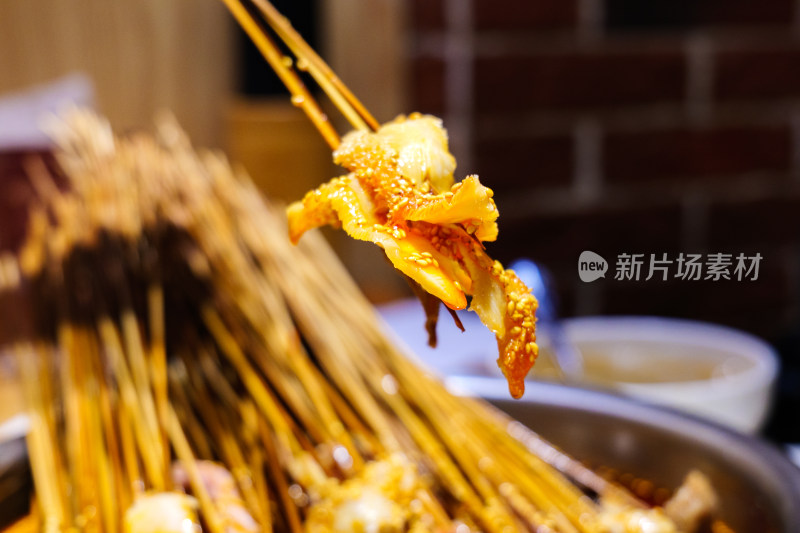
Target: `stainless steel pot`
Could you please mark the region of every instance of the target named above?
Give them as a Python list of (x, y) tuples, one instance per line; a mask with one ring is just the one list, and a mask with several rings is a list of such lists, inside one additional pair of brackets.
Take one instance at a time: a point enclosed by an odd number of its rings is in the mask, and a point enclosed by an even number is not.
[(599, 392), (545, 383), (528, 382), (524, 399), (516, 401), (509, 398), (505, 380), (492, 378), (448, 378), (448, 384), (459, 390), (469, 390), (487, 399), (564, 451), (594, 467), (605, 466), (652, 481), (657, 486), (676, 488), (690, 469), (698, 469), (707, 475), (720, 496), (722, 517), (738, 533), (800, 533), (800, 470), (774, 447), (762, 441), (678, 412)]

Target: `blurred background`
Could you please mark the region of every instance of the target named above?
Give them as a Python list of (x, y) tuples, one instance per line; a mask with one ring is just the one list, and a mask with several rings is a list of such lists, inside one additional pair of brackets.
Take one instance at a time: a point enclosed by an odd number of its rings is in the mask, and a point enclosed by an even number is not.
[[(783, 367), (774, 418), (766, 433), (775, 440), (799, 442), (800, 367), (800, 0), (773, 0), (287, 0), (274, 2), (382, 122), (413, 109), (443, 117), (459, 164), (457, 176), (475, 173), (493, 190), (500, 210), (500, 239), (488, 251), (505, 263), (526, 256), (545, 266), (553, 276), (562, 315), (652, 315), (695, 319), (731, 326), (762, 337), (778, 349)], [(49, 93), (40, 86), (57, 80), (93, 103), (122, 131), (147, 126), (158, 109), (172, 109), (197, 145), (221, 148), (245, 167), (270, 197), (289, 202), (336, 174), (326, 145), (289, 99), (217, 0), (13, 1), (0, 2), (0, 94), (16, 108), (40, 106)], [(719, 253), (762, 255), (757, 281), (613, 280), (614, 259), (620, 254)], [(48, 153), (44, 140), (6, 141), (0, 159), (0, 249), (14, 249), (24, 236), (25, 208), (32, 194), (22, 171), (25, 153)], [(411, 294), (372, 246), (328, 234), (368, 296), (379, 304)], [(577, 277), (578, 255), (588, 249), (610, 261), (607, 278), (586, 284)], [(0, 130), (15, 127), (0, 105)]]
[[(796, 418), (800, 387), (798, 330), (800, 325), (800, 31), (800, 4), (794, 0), (571, 0), (441, 1), (417, 0), (411, 18), (411, 107), (443, 115), (450, 126), (461, 168), (475, 170), (494, 191), (501, 211), (499, 241), (488, 249), (504, 262), (526, 255), (545, 265), (555, 277), (564, 315), (611, 314), (652, 315), (692, 318), (732, 326), (758, 335), (777, 345), (783, 360), (781, 399), (769, 432), (777, 438), (798, 440)], [(612, 263), (619, 253), (667, 254), (674, 259), (678, 253), (760, 253), (763, 257), (758, 281), (615, 281), (612, 276), (587, 284), (577, 277), (577, 256), (584, 250), (594, 250)]]

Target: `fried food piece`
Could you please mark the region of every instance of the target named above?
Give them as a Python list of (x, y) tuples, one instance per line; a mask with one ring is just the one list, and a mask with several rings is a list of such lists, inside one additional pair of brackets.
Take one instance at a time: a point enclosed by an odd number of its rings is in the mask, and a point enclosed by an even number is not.
[(151, 492), (140, 497), (126, 510), (124, 518), (124, 533), (185, 533), (199, 529), (199, 520), (197, 514), (197, 504), (194, 498), (182, 493), (172, 492)]
[(704, 527), (711, 523), (719, 505), (719, 499), (713, 488), (709, 479), (703, 473), (693, 469), (686, 477), (671, 499), (664, 504), (664, 512), (677, 524), (681, 531), (688, 533), (704, 530)]
[(448, 150), (447, 134), (438, 118), (413, 113), (387, 123), (376, 132), (356, 131), (347, 134), (334, 154), (334, 161), (348, 170), (348, 174), (334, 179), (307, 194), (288, 208), (290, 238), (296, 243), (305, 231), (324, 225), (340, 226), (353, 238), (372, 242), (380, 246), (394, 266), (428, 293), (439, 299), (452, 311), (467, 308), (467, 295), (472, 297), (470, 307), (497, 337), (499, 353), (498, 363), (507, 378), (511, 395), (517, 399), (524, 393), (524, 379), (538, 356), (535, 333), (536, 300), (516, 274), (488, 256), (482, 243), (496, 239), (498, 210), (492, 198), (493, 194), (474, 174), (454, 184), (455, 160)]
[[(232, 474), (222, 465), (209, 461), (197, 461), (196, 465), (200, 475), (201, 480), (211, 499), (217, 507), (224, 524), (225, 530), (232, 533), (247, 533), (260, 531), (259, 526), (254, 520), (240, 494)], [(178, 486), (187, 491), (191, 490), (189, 475), (184, 466), (179, 463), (174, 463), (172, 470), (173, 480)]]
[(314, 492), (305, 525), (307, 533), (347, 533), (351, 532), (378, 533), (401, 533), (411, 528), (425, 524), (427, 518), (422, 511), (421, 505), (413, 505), (417, 494), (424, 486), (414, 465), (403, 455), (396, 454), (369, 462), (365, 469), (357, 476), (342, 482), (332, 479)]
[(660, 508), (645, 509), (605, 504), (599, 516), (599, 521), (604, 531), (611, 533), (682, 533)]

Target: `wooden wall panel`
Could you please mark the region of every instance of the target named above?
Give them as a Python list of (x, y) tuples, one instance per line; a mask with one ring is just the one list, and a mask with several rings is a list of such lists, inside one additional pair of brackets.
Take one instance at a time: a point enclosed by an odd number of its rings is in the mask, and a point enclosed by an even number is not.
[(164, 107), (174, 111), (195, 142), (202, 145), (219, 145), (224, 106), (231, 92), (233, 80), (233, 68), (231, 34), (232, 21), (218, 0), (5, 0), (0, 5), (0, 94), (45, 82), (74, 71), (84, 72), (93, 79), (100, 111), (107, 114), (116, 128), (125, 129), (149, 125), (155, 111)]

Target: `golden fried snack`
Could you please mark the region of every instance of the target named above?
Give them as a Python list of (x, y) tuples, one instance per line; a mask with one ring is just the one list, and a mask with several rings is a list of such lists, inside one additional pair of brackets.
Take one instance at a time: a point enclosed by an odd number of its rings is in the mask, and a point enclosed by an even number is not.
[(125, 513), (124, 520), (124, 533), (183, 533), (199, 528), (199, 520), (197, 514), (197, 504), (194, 498), (182, 493), (172, 492), (152, 492), (139, 497)]
[(351, 237), (379, 245), (396, 268), (453, 311), (467, 308), (467, 296), (471, 296), (470, 308), (497, 337), (499, 353), (498, 363), (508, 381), (511, 395), (517, 399), (524, 393), (524, 378), (538, 356), (535, 333), (536, 300), (516, 274), (488, 256), (482, 243), (496, 239), (498, 213), (491, 190), (481, 184), (477, 176), (472, 175), (459, 182), (454, 182), (455, 158), (449, 153), (447, 135), (438, 117), (413, 114), (408, 117), (401, 116), (373, 132), (359, 130), (347, 134), (334, 152), (334, 161), (349, 171), (314, 190), (288, 208), (290, 238), (296, 243), (305, 231), (325, 224), (343, 228)]

